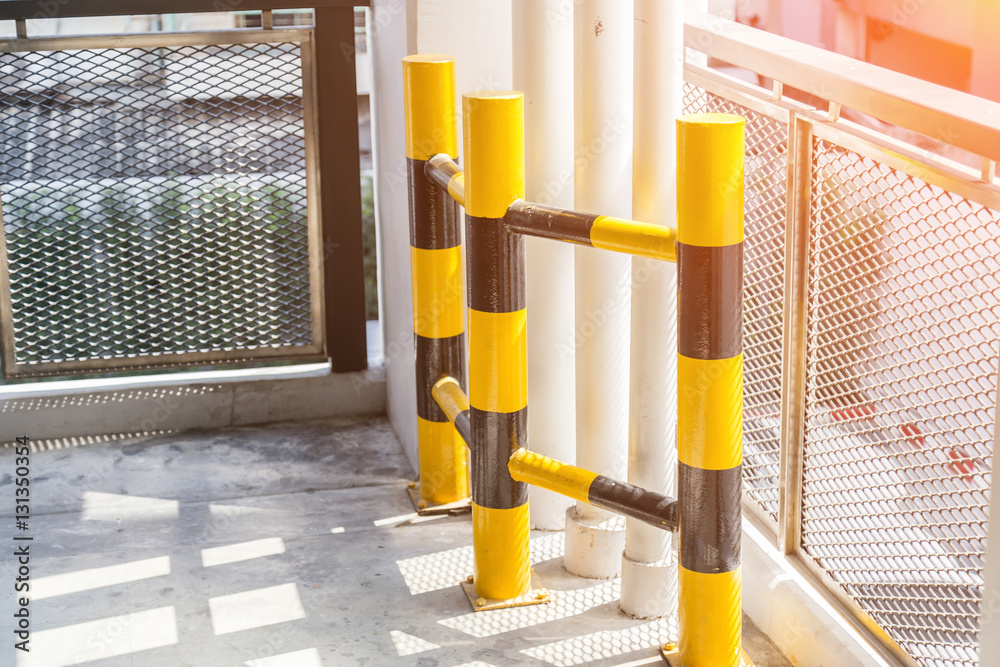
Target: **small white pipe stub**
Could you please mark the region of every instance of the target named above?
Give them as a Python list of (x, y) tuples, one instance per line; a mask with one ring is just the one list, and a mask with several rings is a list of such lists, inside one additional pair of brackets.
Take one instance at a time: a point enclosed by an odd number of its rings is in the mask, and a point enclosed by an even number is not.
[(582, 516), (577, 505), (567, 509), (566, 517), (564, 565), (569, 572), (578, 576), (594, 579), (613, 579), (621, 574), (622, 554), (625, 544), (625, 521), (623, 517), (613, 515), (609, 518), (602, 516), (591, 518)]
[[(623, 552), (621, 565), (623, 584), (620, 601), (620, 609), (627, 615), (642, 619), (650, 619), (676, 615), (678, 607), (677, 586), (677, 561), (675, 552), (670, 551), (666, 559), (656, 563), (650, 563), (633, 561)], [(623, 585), (625, 581), (629, 582), (628, 586)]]

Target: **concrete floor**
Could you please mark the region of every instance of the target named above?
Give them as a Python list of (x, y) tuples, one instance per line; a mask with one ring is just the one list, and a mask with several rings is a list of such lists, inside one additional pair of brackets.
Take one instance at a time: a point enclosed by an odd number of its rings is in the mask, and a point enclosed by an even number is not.
[[(7, 556), (0, 563), (0, 586), (4, 591), (0, 620), (0, 666), (45, 667), (68, 665), (170, 667), (200, 666), (301, 667), (368, 665), (484, 666), (535, 665), (658, 665), (657, 644), (675, 637), (674, 621), (635, 621), (617, 610), (618, 583), (572, 577), (561, 566), (562, 534), (534, 533), (531, 553), (537, 572), (554, 594), (551, 604), (474, 614), (457, 582), (472, 572), (469, 517), (415, 518), (405, 488), (414, 473), (384, 417), (316, 421), (105, 441), (38, 443), (31, 458), (32, 650), (29, 655), (13, 650), (12, 629), (14, 563)], [(787, 665), (765, 638), (748, 625), (744, 640), (760, 665)], [(0, 495), (13, 498), (14, 451), (0, 448)], [(7, 541), (13, 532), (12, 503), (4, 502), (0, 511)]]

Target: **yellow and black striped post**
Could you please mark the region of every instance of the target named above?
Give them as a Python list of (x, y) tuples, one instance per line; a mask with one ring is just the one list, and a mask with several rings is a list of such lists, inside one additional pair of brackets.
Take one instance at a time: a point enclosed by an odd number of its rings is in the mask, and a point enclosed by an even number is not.
[(510, 203), (524, 195), (523, 94), (510, 91), (486, 91), (463, 95), (465, 161), (466, 239), (468, 246), (468, 292), (470, 356), (469, 391), (471, 429), (474, 571), (474, 590), (480, 598), (499, 600), (518, 598), (530, 591), (528, 491), (525, 483), (513, 481), (506, 466), (511, 453), (526, 444), (527, 387), (526, 374), (526, 310), (524, 238), (508, 232), (502, 222)]
[(445, 374), (461, 381), (465, 375), (465, 323), (462, 306), (462, 255), (460, 219), (457, 205), (448, 194), (426, 177), (425, 166), (429, 158), (442, 153), (457, 159), (457, 115), (453, 58), (442, 55), (416, 55), (403, 58), (406, 143), (409, 190), (411, 265), (414, 327), (416, 351), (416, 381), (420, 483), (420, 497), (425, 504), (453, 503), (469, 496), (468, 468), (466, 448), (444, 413), (432, 398), (432, 385)]
[(741, 663), (741, 556), (742, 352), (744, 118), (725, 114), (694, 114), (678, 119), (678, 244), (678, 481), (680, 510), (679, 629), (678, 663), (684, 667), (738, 667)]

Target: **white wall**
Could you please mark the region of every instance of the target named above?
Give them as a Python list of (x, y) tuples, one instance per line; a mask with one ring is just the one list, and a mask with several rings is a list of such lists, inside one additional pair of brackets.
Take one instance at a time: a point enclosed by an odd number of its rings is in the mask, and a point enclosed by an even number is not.
[(410, 53), (408, 33), (409, 4), (403, 0), (373, 0), (369, 15), (369, 53), (371, 57), (373, 76), (371, 96), (377, 234), (380, 299), (380, 319), (383, 331), (387, 386), (387, 414), (413, 466), (417, 467), (415, 380), (410, 280), (408, 218), (401, 59)]
[(474, 90), (511, 87), (511, 0), (373, 0), (370, 18), (371, 38), (369, 49), (373, 65), (372, 107), (376, 210), (379, 252), (380, 318), (383, 326), (387, 379), (387, 412), (394, 429), (413, 465), (417, 465), (415, 382), (414, 368), (406, 174), (401, 59), (406, 55), (416, 53), (447, 53), (456, 57), (457, 94)]

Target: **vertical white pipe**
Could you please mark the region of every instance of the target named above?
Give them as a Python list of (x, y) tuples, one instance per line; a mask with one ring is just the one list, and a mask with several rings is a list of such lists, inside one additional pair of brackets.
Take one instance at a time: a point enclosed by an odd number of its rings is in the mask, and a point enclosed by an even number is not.
[[(628, 482), (670, 496), (676, 496), (677, 264), (633, 257), (632, 272), (631, 357), (629, 409), (630, 413)], [(681, 114), (683, 87), (683, 4), (658, 0), (635, 0), (633, 187), (633, 219), (665, 226), (676, 227), (676, 120)], [(676, 610), (676, 565), (670, 561), (670, 534), (629, 518), (622, 567), (621, 609), (628, 614), (642, 618), (659, 617)]]
[[(574, 10), (575, 208), (582, 211), (626, 218), (631, 216), (632, 82), (633, 4), (631, 0), (577, 0)], [(586, 469), (622, 480), (627, 469), (629, 338), (631, 260), (627, 255), (580, 247), (575, 250), (576, 331), (574, 341), (576, 352), (577, 464)], [(595, 578), (610, 578), (619, 574), (624, 543), (624, 521), (615, 515), (579, 502), (567, 512), (565, 567), (574, 574)]]
[[(513, 86), (524, 93), (526, 200), (566, 208), (573, 207), (573, 57), (572, 4), (561, 0), (513, 0)], [(530, 449), (571, 464), (575, 459), (575, 355), (572, 345), (574, 322), (573, 246), (542, 239), (526, 238), (527, 309), (528, 393), (532, 404), (527, 416)], [(565, 496), (540, 488), (530, 487), (530, 518), (533, 529), (562, 530), (565, 525), (565, 513), (572, 501)]]

